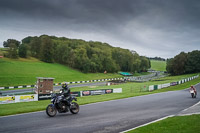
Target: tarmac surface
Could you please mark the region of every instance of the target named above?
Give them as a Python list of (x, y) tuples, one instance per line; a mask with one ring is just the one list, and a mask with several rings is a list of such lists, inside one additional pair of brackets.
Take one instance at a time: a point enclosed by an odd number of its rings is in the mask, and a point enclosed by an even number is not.
[[(177, 116), (194, 115), (192, 114), (200, 114), (200, 99), (199, 102), (190, 107), (185, 109), (177, 114)], [(200, 83), (196, 85), (197, 91), (198, 92), (199, 92), (200, 86)], [(200, 97), (200, 96), (198, 96), (199, 93), (198, 94), (197, 92), (197, 97), (199, 97)], [(189, 91), (189, 89), (185, 89), (188, 91)]]
[(179, 116), (191, 115), (196, 114), (200, 114), (200, 100), (198, 103), (190, 107), (189, 108), (182, 111), (178, 114), (176, 115)]

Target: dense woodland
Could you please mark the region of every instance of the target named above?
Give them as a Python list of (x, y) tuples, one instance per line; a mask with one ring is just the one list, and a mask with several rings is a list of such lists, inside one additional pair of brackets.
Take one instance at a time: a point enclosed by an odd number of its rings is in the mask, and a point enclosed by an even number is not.
[(137, 72), (146, 71), (150, 66), (150, 60), (143, 56), (139, 56), (135, 51), (131, 51), (127, 49), (123, 49), (118, 47), (113, 47), (106, 43), (97, 42), (91, 41), (88, 42), (83, 40), (74, 39), (70, 39), (63, 37), (57, 38), (59, 37), (43, 35), (39, 37), (35, 36), (36, 37), (27, 37), (22, 40), (21, 43), (18, 41), (13, 39), (9, 39), (3, 43), (4, 47), (8, 47), (8, 51), (5, 56), (12, 58), (17, 58), (19, 57), (26, 58), (31, 56), (39, 59), (45, 62), (52, 63), (54, 62), (66, 65), (70, 67), (74, 68), (86, 73), (89, 72), (95, 73), (96, 72), (105, 72), (103, 71), (112, 72), (124, 71), (129, 72)]
[(200, 51), (198, 50), (197, 50), (190, 52), (186, 53), (182, 52), (181, 53), (177, 55), (173, 58), (167, 60), (167, 66), (166, 68), (168, 73), (170, 73), (172, 75), (178, 75), (191, 73), (195, 73), (200, 72)]

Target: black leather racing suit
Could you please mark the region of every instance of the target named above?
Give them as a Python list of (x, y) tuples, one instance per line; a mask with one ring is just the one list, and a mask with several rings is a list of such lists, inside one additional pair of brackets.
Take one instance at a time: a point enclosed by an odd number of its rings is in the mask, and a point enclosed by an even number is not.
[(71, 96), (70, 91), (70, 89), (67, 84), (66, 87), (62, 87), (61, 92), (62, 90), (62, 94), (63, 94), (65, 99), (67, 100), (68, 104), (69, 104)]

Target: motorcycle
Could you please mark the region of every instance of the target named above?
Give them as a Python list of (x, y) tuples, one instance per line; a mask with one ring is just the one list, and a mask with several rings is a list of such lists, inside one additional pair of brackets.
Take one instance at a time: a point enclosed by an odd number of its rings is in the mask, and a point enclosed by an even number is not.
[(67, 98), (65, 98), (63, 94), (60, 91), (60, 94), (52, 93), (51, 96), (51, 103), (53, 104), (49, 104), (46, 109), (46, 114), (50, 117), (54, 117), (57, 113), (57, 112), (61, 113), (65, 113), (70, 111), (73, 114), (77, 114), (79, 111), (79, 106), (76, 102), (72, 102), (73, 100), (77, 101), (76, 97), (74, 96), (70, 96)]
[(192, 98), (196, 98), (196, 92), (194, 90), (190, 90), (190, 91)]

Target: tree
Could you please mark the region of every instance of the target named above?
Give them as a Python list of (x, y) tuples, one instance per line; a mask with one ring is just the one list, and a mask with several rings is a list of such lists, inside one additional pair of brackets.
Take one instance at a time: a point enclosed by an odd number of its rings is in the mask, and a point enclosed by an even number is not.
[(99, 59), (97, 54), (92, 54), (92, 56), (90, 60), (91, 61), (90, 64), (90, 72), (94, 72), (93, 73), (101, 71), (103, 67), (100, 60)]
[(41, 39), (37, 37), (33, 37), (29, 44), (30, 46), (31, 55), (34, 57), (39, 58), (40, 56), (40, 50), (42, 46), (41, 41)]
[(52, 63), (53, 61), (53, 54), (54, 50), (53, 47), (53, 43), (51, 39), (49, 37), (45, 36), (43, 38), (42, 36), (41, 43), (41, 48), (40, 55), (40, 59), (45, 62)]
[(171, 59), (167, 59), (166, 68), (167, 72), (171, 74), (175, 73), (174, 72), (173, 69), (173, 65), (174, 61), (172, 57)]
[(14, 59), (18, 58), (17, 46), (16, 45), (11, 43), (12, 44), (9, 44), (8, 57), (10, 58), (14, 58)]
[(140, 67), (141, 61), (140, 56), (136, 53), (134, 53), (133, 56), (132, 70), (132, 72), (139, 72), (140, 71)]
[(27, 56), (27, 48), (26, 44), (21, 44), (19, 47), (19, 57), (26, 58)]
[(89, 65), (89, 59), (88, 58), (86, 49), (85, 49), (82, 47), (78, 48), (75, 50), (75, 68), (79, 69), (84, 72), (86, 73), (89, 72), (89, 68), (90, 70)]
[(12, 48), (14, 44), (17, 48), (18, 48), (20, 44), (20, 42), (14, 39), (8, 39), (8, 40), (3, 42), (3, 46), (6, 47), (11, 47), (12, 44)]
[(196, 50), (195, 51), (189, 52), (187, 58), (187, 62), (185, 67), (186, 69), (186, 73), (193, 73), (200, 72), (200, 51)]
[(182, 52), (178, 55), (177, 55), (173, 58), (167, 61), (167, 68), (166, 66), (167, 71), (173, 75), (180, 75), (185, 73), (185, 66), (187, 62), (187, 54), (183, 52)]
[(143, 56), (140, 56), (141, 62), (140, 66), (140, 70), (144, 72), (145, 70), (146, 72), (149, 67), (150, 69), (150, 64), (149, 66), (150, 62), (149, 64), (149, 59)]
[(22, 40), (22, 44), (28, 44), (35, 38), (37, 37), (33, 37), (29, 36), (23, 39)]

